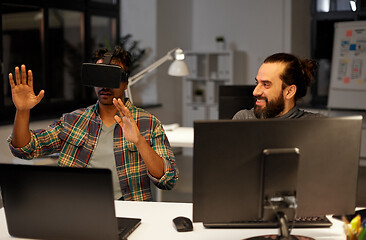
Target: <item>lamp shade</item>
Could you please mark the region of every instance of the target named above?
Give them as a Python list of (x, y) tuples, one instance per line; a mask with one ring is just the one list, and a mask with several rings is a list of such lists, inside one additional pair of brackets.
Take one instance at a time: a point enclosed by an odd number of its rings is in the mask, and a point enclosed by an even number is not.
[(168, 74), (172, 76), (185, 76), (189, 74), (189, 72), (188, 68), (186, 64), (183, 60), (174, 60), (170, 66), (168, 70)]
[[(127, 94), (126, 94), (129, 98), (131, 102), (133, 102), (130, 88), (139, 81), (148, 73), (155, 69), (165, 62), (169, 60), (169, 61), (174, 60), (170, 66), (168, 70), (168, 74), (172, 76), (185, 76), (189, 74), (189, 71), (187, 66), (185, 62), (184, 61), (184, 54), (183, 50), (179, 48), (175, 48), (175, 49), (170, 50), (167, 54), (149, 66), (133, 76), (128, 79)], [(171, 55), (174, 54), (174, 56)]]

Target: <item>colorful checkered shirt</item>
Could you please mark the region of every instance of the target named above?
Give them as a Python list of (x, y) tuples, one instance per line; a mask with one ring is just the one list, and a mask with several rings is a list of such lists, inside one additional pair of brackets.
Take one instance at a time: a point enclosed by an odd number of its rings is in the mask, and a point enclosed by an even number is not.
[[(158, 119), (143, 109), (133, 106), (131, 102), (127, 100), (125, 105), (132, 114), (142, 135), (154, 150), (164, 161), (165, 173), (159, 180), (150, 175), (143, 160), (140, 155), (135, 145), (124, 138), (122, 130), (120, 126), (116, 124), (114, 131), (113, 145), (117, 171), (124, 200), (147, 201), (151, 201), (152, 197), (150, 185), (150, 179), (158, 188), (168, 190), (172, 189), (178, 179), (178, 170), (175, 164), (175, 159), (169, 143), (161, 124)], [(65, 114), (46, 129), (30, 130), (31, 134), (31, 140), (27, 145), (21, 148), (15, 148), (11, 143), (12, 135), (8, 139), (10, 148), (14, 156), (24, 159), (30, 159), (55, 153), (59, 153), (58, 165), (64, 167), (86, 167), (92, 155), (98, 140), (102, 122), (97, 110), (98, 108), (98, 103), (87, 108), (77, 110), (73, 112)]]

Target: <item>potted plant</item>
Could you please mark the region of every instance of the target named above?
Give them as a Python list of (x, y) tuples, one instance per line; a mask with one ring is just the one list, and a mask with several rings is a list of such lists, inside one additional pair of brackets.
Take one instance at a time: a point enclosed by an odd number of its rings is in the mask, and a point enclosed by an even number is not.
[(117, 45), (119, 45), (124, 49), (129, 52), (130, 52), (131, 56), (132, 65), (131, 68), (131, 75), (132, 75), (139, 69), (140, 65), (140, 64), (146, 57), (146, 49), (142, 48), (140, 48), (139, 43), (141, 42), (134, 40), (131, 34), (126, 34), (128, 35), (123, 36), (117, 41)]
[(216, 44), (217, 50), (222, 51), (225, 49), (225, 40), (223, 36), (217, 36), (216, 39)]
[(204, 93), (202, 89), (197, 88), (196, 90), (195, 88), (194, 95), (194, 102), (203, 102)]

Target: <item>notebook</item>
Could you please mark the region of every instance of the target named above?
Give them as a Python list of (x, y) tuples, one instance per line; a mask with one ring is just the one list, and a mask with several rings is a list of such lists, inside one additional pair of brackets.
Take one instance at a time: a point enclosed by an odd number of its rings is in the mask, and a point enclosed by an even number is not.
[(80, 240), (87, 239), (125, 239), (141, 223), (141, 219), (129, 218), (116, 218), (114, 204), (111, 171), (107, 169), (73, 168), (69, 168), (50, 166), (21, 165), (9, 164), (0, 164), (0, 183), (5, 213), (9, 234), (14, 237), (44, 239), (56, 240), (61, 239), (76, 239)]

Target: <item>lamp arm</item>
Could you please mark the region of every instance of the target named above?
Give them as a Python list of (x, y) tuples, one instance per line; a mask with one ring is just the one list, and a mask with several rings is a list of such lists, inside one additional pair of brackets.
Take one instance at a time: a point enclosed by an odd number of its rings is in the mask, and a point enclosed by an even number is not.
[(175, 48), (171, 50), (167, 53), (167, 54), (152, 64), (138, 73), (128, 79), (129, 83), (128, 85), (131, 87), (133, 85), (143, 78), (146, 74), (150, 72), (165, 62), (169, 60), (173, 60), (175, 58), (171, 55), (179, 48)]

